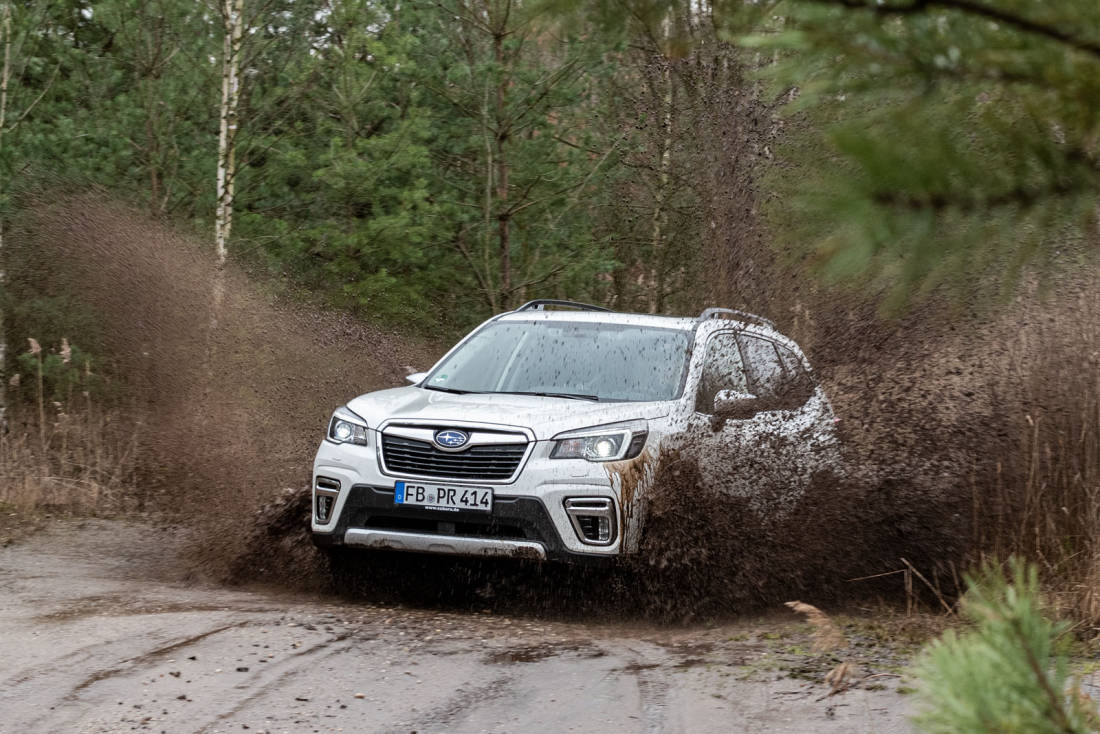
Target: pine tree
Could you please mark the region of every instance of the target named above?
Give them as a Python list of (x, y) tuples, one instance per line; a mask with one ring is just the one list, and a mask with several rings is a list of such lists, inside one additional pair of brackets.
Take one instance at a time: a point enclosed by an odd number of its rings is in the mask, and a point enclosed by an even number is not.
[(597, 188), (606, 171), (613, 143), (595, 137), (599, 122), (591, 119), (592, 71), (600, 64), (602, 46), (567, 29), (539, 3), (522, 0), (492, 0), (486, 3), (451, 0), (435, 5), (424, 3), (397, 4), (393, 10), (400, 24), (415, 35), (419, 46), (418, 63), (410, 80), (428, 91), (439, 136), (431, 149), (436, 166), (435, 191), (453, 228), (448, 244), (461, 256), (465, 272), (472, 276), (484, 307), (493, 312), (507, 308), (537, 293), (590, 293), (596, 290), (596, 275), (611, 268), (605, 247), (592, 236), (584, 198)]
[(1065, 265), (1097, 250), (1100, 211), (1100, 3), (1090, 0), (787, 0), (768, 6), (754, 33), (745, 35), (745, 15), (732, 3), (725, 17), (727, 33), (777, 58), (770, 72), (778, 93), (791, 92), (800, 113), (783, 154), (795, 170), (780, 170), (773, 180), (772, 220), (793, 246), (809, 249), (835, 275), (869, 274), (892, 288), (896, 303), (946, 283), (963, 292), (1010, 290), (1025, 267)]
[(963, 601), (963, 611), (973, 627), (960, 633), (950, 630), (926, 648), (916, 667), (924, 709), (917, 718), (918, 726), (933, 734), (986, 734), (1016, 732), (1023, 734), (1082, 734), (1100, 731), (1100, 722), (1095, 703), (1078, 689), (1071, 678), (1069, 662), (1065, 650), (1067, 623), (1054, 623), (1042, 615), (1037, 569), (1020, 561), (1013, 561), (1009, 579), (998, 566), (987, 565), (977, 577), (968, 579), (969, 589)]

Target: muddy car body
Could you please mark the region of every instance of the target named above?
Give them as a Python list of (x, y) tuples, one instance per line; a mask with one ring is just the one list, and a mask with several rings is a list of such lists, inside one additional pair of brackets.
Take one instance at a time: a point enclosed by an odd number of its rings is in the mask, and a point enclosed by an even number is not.
[(606, 559), (637, 551), (662, 451), (690, 451), (709, 490), (748, 498), (760, 513), (780, 515), (796, 502), (812, 474), (835, 460), (834, 414), (799, 347), (759, 316), (723, 309), (709, 309), (697, 318), (626, 314), (568, 302), (535, 301), (486, 321), (461, 341), (428, 372), (409, 376), (412, 385), (361, 395), (333, 413), (313, 467), (312, 532), (317, 545), (559, 560)]

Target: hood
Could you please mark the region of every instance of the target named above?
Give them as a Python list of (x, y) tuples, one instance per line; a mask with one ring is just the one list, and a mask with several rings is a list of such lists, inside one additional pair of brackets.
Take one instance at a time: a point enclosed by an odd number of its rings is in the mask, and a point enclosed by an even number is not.
[(466, 422), (494, 424), (504, 427), (519, 427), (531, 429), (538, 440), (547, 440), (562, 432), (615, 422), (638, 419), (656, 419), (668, 414), (673, 403), (667, 402), (606, 403), (560, 398), (498, 394), (453, 394), (410, 386), (380, 391), (360, 396), (348, 403), (348, 408), (366, 420), (372, 430), (387, 420), (429, 421), (459, 426)]

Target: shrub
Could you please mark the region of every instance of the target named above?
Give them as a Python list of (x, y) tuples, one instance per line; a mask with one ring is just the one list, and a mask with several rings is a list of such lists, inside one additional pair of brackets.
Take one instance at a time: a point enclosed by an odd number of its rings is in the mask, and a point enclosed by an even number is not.
[(916, 721), (925, 732), (958, 734), (1000, 732), (1069, 734), (1100, 731), (1100, 723), (1094, 703), (1082, 693), (1071, 677), (1066, 645), (1067, 623), (1050, 621), (1042, 612), (1038, 568), (1015, 559), (1009, 563), (1011, 579), (1007, 578), (999, 566), (987, 563), (976, 578), (967, 578), (969, 589), (963, 600), (963, 612), (973, 626), (963, 632), (949, 631), (928, 646), (917, 663), (919, 689), (925, 708)]

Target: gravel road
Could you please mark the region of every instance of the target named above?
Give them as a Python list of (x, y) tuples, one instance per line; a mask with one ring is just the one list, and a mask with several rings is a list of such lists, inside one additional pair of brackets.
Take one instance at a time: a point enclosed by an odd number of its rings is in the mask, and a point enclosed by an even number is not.
[(833, 696), (822, 680), (837, 659), (810, 653), (809, 629), (792, 615), (738, 620), (717, 625), (672, 628), (643, 623), (615, 625), (380, 605), (261, 589), (234, 589), (187, 581), (176, 562), (184, 534), (144, 523), (100, 520), (54, 521), (0, 550), (0, 731), (11, 732), (555, 732), (910, 732), (911, 697), (897, 693), (898, 677), (855, 663), (852, 688)]

